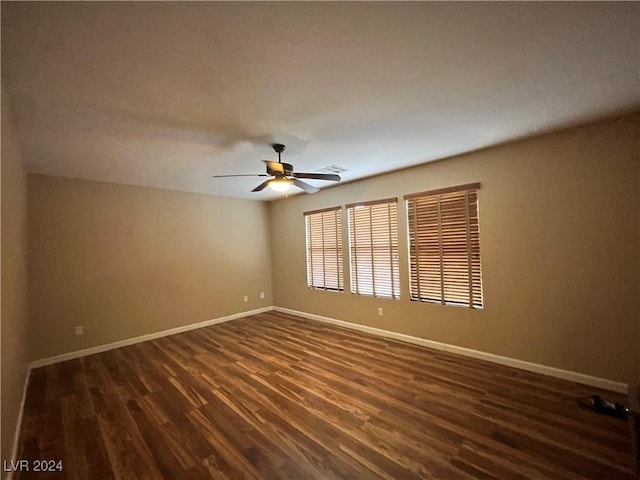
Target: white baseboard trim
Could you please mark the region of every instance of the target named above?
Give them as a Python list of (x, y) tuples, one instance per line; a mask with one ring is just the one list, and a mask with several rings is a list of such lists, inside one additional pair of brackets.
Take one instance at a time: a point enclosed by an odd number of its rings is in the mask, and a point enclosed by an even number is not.
[[(347, 328), (428, 347), (434, 349), (458, 354), (520, 369), (623, 393), (628, 393), (628, 384), (548, 366), (502, 356), (408, 335), (358, 324), (323, 316), (276, 306), (268, 306), (257, 309), (238, 313), (201, 322), (152, 333), (128, 339), (42, 359), (31, 362), (29, 370), (85, 356), (155, 339), (217, 324), (273, 310), (295, 315), (301, 317), (337, 325)], [(23, 404), (29, 374), (27, 374), (23, 394)], [(20, 416), (23, 407), (21, 405)]]
[[(27, 390), (30, 376), (31, 369), (32, 368), (28, 367), (26, 372), (25, 379), (23, 386), (22, 396), (19, 408), (18, 416), (15, 428), (11, 452), (10, 456), (11, 461), (15, 463), (17, 459), (18, 449), (21, 430)], [(7, 474), (6, 480), (12, 480), (13, 476), (13, 472), (12, 470)]]
[(201, 322), (178, 327), (148, 334), (98, 346), (37, 360), (30, 363), (30, 370), (41, 367), (106, 351), (143, 342), (188, 331), (205, 327), (249, 316), (273, 310), (274, 306), (268, 306), (257, 309), (238, 313)]
[(386, 337), (435, 349), (491, 362), (528, 371), (592, 386), (626, 394), (628, 390), (628, 384), (566, 370), (493, 354), (417, 337), (344, 321), (332, 318), (276, 306), (274, 310), (310, 319), (333, 324), (379, 336)]

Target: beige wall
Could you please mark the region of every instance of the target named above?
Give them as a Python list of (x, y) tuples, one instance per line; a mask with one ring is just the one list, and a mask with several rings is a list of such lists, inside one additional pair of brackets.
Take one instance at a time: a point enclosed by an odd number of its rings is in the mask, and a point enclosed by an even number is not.
[(15, 132), (8, 104), (8, 100), (3, 89), (1, 103), (2, 116), (1, 167), (1, 305), (0, 309), (1, 321), (1, 437), (0, 460), (9, 460), (17, 421), (24, 383), (26, 378), (28, 358), (27, 333), (27, 285), (26, 248), (26, 178), (22, 163), (21, 153)]
[[(313, 195), (302, 195), (275, 202), (271, 209), (273, 279), (276, 305), (550, 366), (620, 381), (631, 381), (637, 367), (639, 304), (639, 201), (638, 115), (513, 143), (374, 178), (330, 188)], [(346, 293), (319, 292), (306, 288), (305, 249), (303, 211), (382, 198), (472, 182), (483, 182), (480, 194), (480, 233), (485, 309), (477, 310), (408, 301), (406, 221), (399, 221), (402, 300), (383, 300)], [(405, 218), (404, 202), (399, 202), (399, 216)], [(377, 306), (384, 307), (385, 317), (377, 317)]]
[[(264, 203), (180, 192), (29, 174), (29, 218), (31, 333), (33, 357), (37, 359), (82, 349), (262, 307), (272, 304), (268, 206)], [(85, 336), (74, 336), (74, 326), (84, 326)], [(244, 294), (249, 295), (249, 303), (242, 302)], [(265, 300), (258, 299), (261, 291), (265, 292)]]

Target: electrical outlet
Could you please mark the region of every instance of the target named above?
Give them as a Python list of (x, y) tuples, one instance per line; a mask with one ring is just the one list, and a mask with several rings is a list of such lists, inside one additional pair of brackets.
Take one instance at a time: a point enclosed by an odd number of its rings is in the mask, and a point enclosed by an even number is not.
[(265, 298), (265, 292), (260, 292), (260, 298), (263, 299)]
[(84, 328), (81, 326), (76, 326), (75, 329), (75, 334), (76, 336), (80, 336), (84, 334)]
[(244, 297), (244, 301), (245, 303), (248, 302), (248, 297), (246, 294)]
[(382, 307), (378, 307), (377, 312), (378, 310), (378, 316), (382, 317), (384, 313)]

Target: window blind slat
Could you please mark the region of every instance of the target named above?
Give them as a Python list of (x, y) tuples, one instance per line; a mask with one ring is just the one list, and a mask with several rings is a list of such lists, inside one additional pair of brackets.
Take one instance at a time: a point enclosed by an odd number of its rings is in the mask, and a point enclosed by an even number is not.
[(483, 307), (482, 293), (477, 189), (481, 187), (478, 183), (406, 196), (409, 241), (410, 295), (412, 300), (468, 305), (473, 308)]

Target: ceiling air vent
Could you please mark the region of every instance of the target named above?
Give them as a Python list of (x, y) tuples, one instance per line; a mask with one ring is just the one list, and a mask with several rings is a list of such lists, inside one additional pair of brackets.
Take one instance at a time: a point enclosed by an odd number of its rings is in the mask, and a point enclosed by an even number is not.
[(332, 173), (339, 174), (348, 171), (349, 171), (349, 169), (335, 165), (331, 165), (318, 170), (316, 171), (319, 172), (328, 173)]

